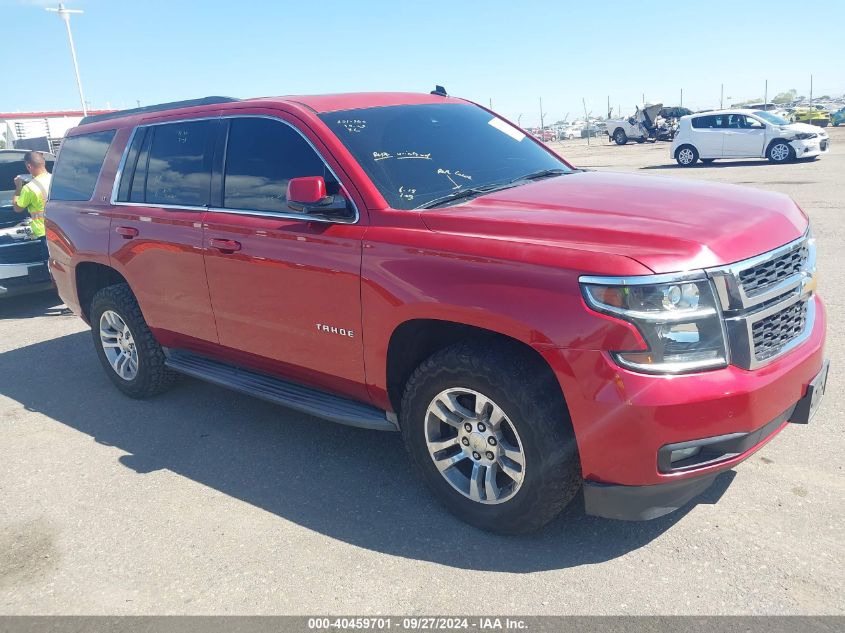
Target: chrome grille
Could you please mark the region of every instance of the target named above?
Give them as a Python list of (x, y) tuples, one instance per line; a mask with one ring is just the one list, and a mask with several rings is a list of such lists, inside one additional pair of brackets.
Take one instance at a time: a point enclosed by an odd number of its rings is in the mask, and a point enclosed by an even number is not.
[(815, 318), (815, 304), (813, 299), (816, 262), (815, 242), (808, 234), (804, 237), (764, 254), (721, 267), (708, 269), (707, 273), (713, 282), (722, 310), (729, 350), (731, 364), (746, 369), (753, 370), (766, 364), (798, 345), (810, 335)]
[(791, 250), (779, 256), (742, 271), (738, 275), (746, 294), (750, 297), (760, 293), (793, 275), (801, 272), (806, 264), (809, 252), (806, 243), (801, 243)]
[(767, 360), (775, 356), (790, 342), (802, 334), (806, 325), (807, 315), (807, 302), (800, 301), (779, 312), (755, 322), (752, 326), (752, 334), (755, 357), (758, 362)]

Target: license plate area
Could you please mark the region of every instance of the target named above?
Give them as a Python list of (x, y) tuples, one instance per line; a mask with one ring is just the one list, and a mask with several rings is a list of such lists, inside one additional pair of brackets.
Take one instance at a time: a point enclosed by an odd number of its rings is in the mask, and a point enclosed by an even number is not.
[(807, 424), (816, 412), (820, 404), (825, 392), (830, 360), (826, 360), (821, 370), (808, 385), (805, 396), (798, 402), (790, 419), (791, 423)]

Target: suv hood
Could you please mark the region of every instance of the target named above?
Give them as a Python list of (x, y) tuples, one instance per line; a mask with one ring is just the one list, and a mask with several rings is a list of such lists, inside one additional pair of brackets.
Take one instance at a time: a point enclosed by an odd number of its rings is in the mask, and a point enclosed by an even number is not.
[(714, 184), (678, 178), (644, 176), (607, 172), (577, 172), (488, 194), (459, 205), (422, 211), (421, 217), (431, 231), (510, 240), (626, 256), (639, 262), (657, 273), (684, 271), (731, 263), (763, 253), (800, 237), (807, 228), (807, 219), (794, 202), (786, 195), (731, 185)]

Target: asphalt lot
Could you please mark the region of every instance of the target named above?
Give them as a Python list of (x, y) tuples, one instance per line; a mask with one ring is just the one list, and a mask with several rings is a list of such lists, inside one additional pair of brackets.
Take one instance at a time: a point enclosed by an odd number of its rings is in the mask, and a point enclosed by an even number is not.
[(698, 178), (788, 192), (812, 218), (819, 246), (821, 290), (827, 302), (829, 322), (828, 354), (833, 362), (825, 402), (809, 427), (791, 427), (733, 472), (727, 473), (695, 504), (649, 523), (625, 523), (586, 517), (580, 500), (539, 534), (516, 538), (492, 536), (462, 524), (442, 510), (409, 470), (398, 436), (337, 426), (191, 380), (152, 401), (132, 401), (113, 388), (97, 361), (89, 333), (79, 318), (58, 314), (56, 296), (42, 295), (0, 303), (0, 614), (742, 614), (845, 614), (845, 479), (842, 475), (845, 337), (837, 332), (845, 307), (845, 289), (836, 284), (845, 265), (845, 128), (831, 129), (832, 151), (818, 161), (777, 166), (761, 161), (726, 162), (689, 169), (675, 168), (666, 143), (618, 146), (581, 139), (554, 145), (577, 166), (680, 178)]

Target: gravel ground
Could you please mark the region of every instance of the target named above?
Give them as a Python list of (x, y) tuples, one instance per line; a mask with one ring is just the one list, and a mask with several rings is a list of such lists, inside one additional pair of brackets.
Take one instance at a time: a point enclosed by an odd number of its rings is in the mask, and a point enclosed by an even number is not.
[(515, 539), (478, 532), (447, 515), (409, 471), (398, 436), (340, 427), (191, 380), (153, 401), (133, 401), (118, 394), (99, 366), (88, 332), (79, 318), (59, 314), (56, 296), (43, 295), (0, 302), (0, 614), (427, 614), (845, 614), (843, 431), (845, 339), (836, 332), (845, 308), (845, 291), (835, 284), (844, 263), (845, 128), (831, 129), (832, 151), (819, 161), (777, 166), (761, 161), (726, 162), (687, 170), (673, 166), (666, 143), (622, 146), (578, 140), (555, 145), (578, 166), (679, 178), (700, 178), (788, 192), (812, 217), (819, 243), (821, 286), (830, 313), (828, 352), (832, 367), (825, 403), (809, 427), (790, 427), (747, 462), (723, 476), (698, 502), (666, 517), (645, 523), (614, 522), (585, 516), (580, 499), (541, 533)]

